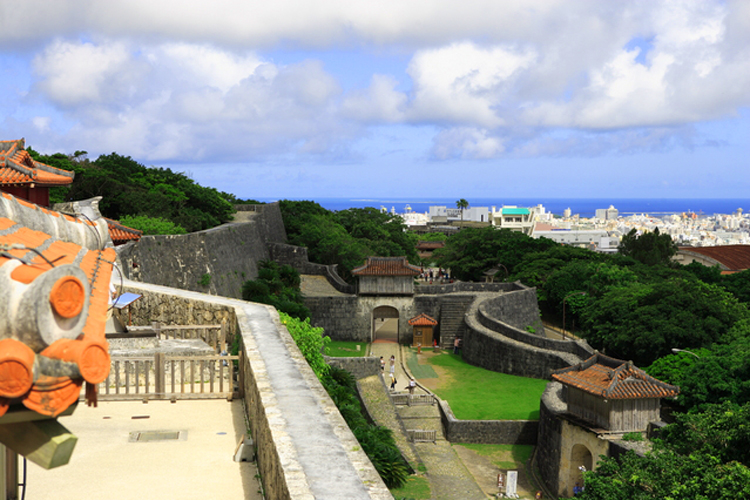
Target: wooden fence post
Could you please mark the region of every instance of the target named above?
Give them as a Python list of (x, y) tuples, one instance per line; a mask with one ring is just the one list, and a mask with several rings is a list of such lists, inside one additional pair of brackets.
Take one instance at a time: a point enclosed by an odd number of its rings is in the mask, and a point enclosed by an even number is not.
[(158, 399), (163, 399), (166, 391), (165, 388), (165, 353), (156, 353), (154, 362), (155, 378), (155, 397)]

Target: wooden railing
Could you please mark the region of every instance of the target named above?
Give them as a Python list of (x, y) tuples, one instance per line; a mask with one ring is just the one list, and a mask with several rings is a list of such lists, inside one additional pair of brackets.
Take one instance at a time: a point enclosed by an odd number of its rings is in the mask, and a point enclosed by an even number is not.
[(158, 353), (151, 357), (112, 357), (109, 377), (98, 385), (98, 399), (103, 400), (180, 399), (231, 399), (240, 396), (244, 383), (240, 356), (174, 356)]
[(410, 406), (431, 405), (435, 405), (435, 397), (431, 394), (419, 394), (397, 393), (391, 393), (390, 396), (394, 405), (401, 406)]
[(410, 439), (414, 442), (430, 442), (435, 443), (437, 436), (437, 430), (423, 430), (413, 429), (411, 430), (407, 430), (407, 434)]

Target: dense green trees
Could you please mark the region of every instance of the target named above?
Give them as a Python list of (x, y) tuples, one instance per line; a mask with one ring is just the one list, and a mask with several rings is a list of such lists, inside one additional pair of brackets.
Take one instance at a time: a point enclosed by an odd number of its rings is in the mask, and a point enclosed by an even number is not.
[(197, 184), (185, 174), (162, 168), (148, 168), (129, 157), (114, 153), (102, 156), (91, 162), (82, 151), (72, 157), (60, 153), (44, 156), (28, 147), (29, 153), (37, 160), (55, 167), (75, 171), (75, 178), (70, 188), (54, 188), (51, 192), (51, 202), (72, 201), (98, 196), (104, 197), (98, 206), (104, 216), (117, 220), (127, 216), (141, 216), (166, 219), (190, 232), (210, 228), (230, 220), (234, 209), (227, 199), (232, 196)]
[(373, 255), (384, 256), (406, 256), (412, 263), (417, 261), (415, 245), (417, 240), (416, 236), (407, 232), (402, 218), (371, 208), (342, 210), (338, 212), (330, 212), (314, 202), (282, 200), (280, 206), (289, 243), (308, 247), (308, 255), (311, 261), (328, 265), (337, 263), (340, 276), (347, 280), (351, 278), (350, 270), (363, 264), (366, 258)]
[(637, 260), (647, 265), (668, 264), (672, 256), (675, 255), (678, 249), (676, 244), (668, 234), (660, 234), (658, 227), (652, 232), (646, 232), (639, 235), (636, 229), (632, 229), (628, 234), (623, 237), (618, 249), (621, 254), (632, 257)]
[(280, 265), (276, 262), (267, 260), (259, 263), (258, 276), (257, 280), (249, 280), (244, 283), (242, 289), (242, 299), (250, 301), (272, 305), (278, 310), (298, 319), (304, 319), (309, 317), (309, 310), (304, 306), (300, 288), (301, 279), (298, 271), (288, 264)]
[(450, 269), (452, 275), (461, 280), (470, 281), (482, 281), (484, 272), (501, 264), (513, 275), (516, 267), (526, 254), (544, 251), (558, 245), (552, 241), (544, 238), (533, 239), (521, 233), (505, 229), (499, 230), (489, 227), (482, 228), (465, 228), (456, 234), (449, 237), (446, 242), (446, 246), (434, 252), (434, 256), (441, 267)]

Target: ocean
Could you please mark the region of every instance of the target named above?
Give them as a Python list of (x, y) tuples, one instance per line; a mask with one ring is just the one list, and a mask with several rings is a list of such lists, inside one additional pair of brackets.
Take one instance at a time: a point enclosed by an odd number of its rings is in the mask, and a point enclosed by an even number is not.
[[(484, 198), (467, 199), (471, 207), (500, 207), (504, 205), (516, 205), (520, 207), (531, 207), (541, 204), (547, 211), (560, 216), (566, 208), (570, 208), (573, 215), (578, 214), (582, 217), (594, 217), (596, 209), (605, 209), (612, 205), (618, 210), (620, 215), (647, 214), (657, 216), (686, 212), (694, 212), (700, 215), (732, 214), (739, 208), (743, 208), (743, 213), (750, 211), (750, 198), (738, 199), (734, 198), (720, 199), (683, 199), (677, 198), (657, 199), (635, 198), (593, 198), (589, 199), (541, 198), (508, 198), (504, 199)], [(312, 200), (329, 210), (336, 211), (352, 208), (385, 207), (389, 212), (393, 207), (397, 213), (404, 213), (407, 203), (413, 211), (421, 213), (427, 212), (430, 206), (444, 206), (455, 208), (457, 198), (320, 198)], [(271, 199), (263, 199), (260, 201), (276, 201)]]

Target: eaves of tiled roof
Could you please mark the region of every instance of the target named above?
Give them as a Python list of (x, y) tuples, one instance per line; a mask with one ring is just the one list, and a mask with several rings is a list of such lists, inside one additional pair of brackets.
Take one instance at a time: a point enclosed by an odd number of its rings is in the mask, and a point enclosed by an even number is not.
[[(60, 338), (33, 355), (55, 360), (77, 364), (81, 378), (41, 374), (35, 378), (29, 390), (18, 398), (27, 408), (47, 416), (57, 416), (71, 404), (78, 400), (83, 382), (97, 384), (105, 379), (109, 371), (109, 355), (104, 333), (108, 306), (109, 282), (116, 255), (115, 249), (90, 250), (74, 243), (61, 241), (45, 233), (23, 225), (7, 217), (0, 217), (0, 268), (7, 265), (15, 266), (6, 277), (20, 284), (15, 286), (15, 290), (34, 283), (54, 268), (58, 269), (62, 266), (73, 266), (83, 271), (88, 285), (88, 296), (82, 294), (75, 301), (76, 293), (70, 293), (73, 280), (63, 277), (48, 291), (40, 285), (39, 291), (40, 297), (48, 292), (50, 304), (61, 314), (84, 314), (73, 310), (76, 301), (86, 301), (89, 308), (77, 339)], [(70, 223), (81, 223), (74, 219), (57, 213)]]
[(416, 249), (420, 251), (425, 250), (433, 250), (445, 247), (445, 241), (419, 241), (416, 246)]
[(34, 161), (24, 147), (24, 141), (23, 139), (16, 141), (0, 141), (0, 186), (19, 186), (33, 184), (44, 187), (69, 185), (73, 181), (74, 173), (53, 167), (40, 162)]
[(139, 241), (144, 232), (126, 226), (115, 220), (104, 218), (106, 220), (108, 227), (110, 236), (114, 244), (116, 245), (125, 243), (129, 241)]
[(405, 257), (368, 257), (364, 265), (353, 269), (351, 273), (356, 276), (415, 276), (421, 274), (421, 269), (408, 263)]
[(679, 395), (679, 388), (660, 381), (650, 376), (644, 371), (636, 367), (632, 363), (612, 358), (598, 353), (579, 364), (552, 372), (552, 379), (594, 395), (607, 399), (636, 399), (669, 397)]
[(702, 247), (680, 247), (679, 252), (684, 253), (695, 253), (709, 258), (715, 261), (726, 271), (738, 271), (750, 269), (750, 245), (722, 245), (724, 246)]
[(413, 326), (435, 326), (438, 322), (433, 318), (424, 313), (422, 313), (417, 316), (408, 320), (408, 323)]

